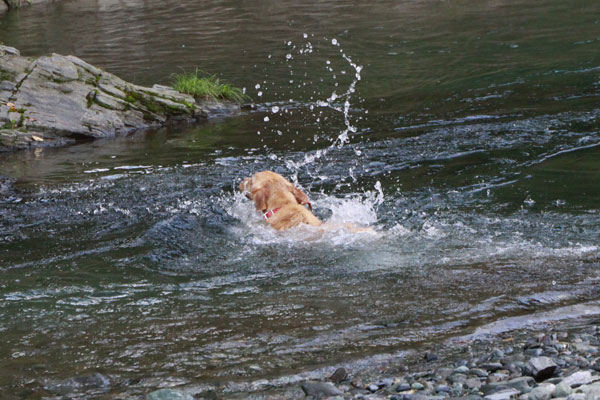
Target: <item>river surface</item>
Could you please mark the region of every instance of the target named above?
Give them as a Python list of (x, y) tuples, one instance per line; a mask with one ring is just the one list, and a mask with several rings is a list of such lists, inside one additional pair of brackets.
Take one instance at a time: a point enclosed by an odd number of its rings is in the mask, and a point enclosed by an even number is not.
[[(346, 363), (374, 369), (383, 360), (454, 337), (488, 334), (528, 324), (598, 314), (600, 305), (600, 4), (597, 0), (379, 1), (374, 3), (343, 0), (309, 2), (287, 1), (81, 1), (32, 6), (0, 17), (0, 40), (31, 57), (48, 53), (73, 54), (137, 84), (170, 83), (172, 73), (200, 68), (244, 88), (257, 105), (240, 116), (193, 127), (176, 127), (57, 149), (44, 149), (0, 155), (0, 174), (17, 179), (13, 189), (0, 192), (0, 398), (31, 398), (67, 394), (73, 398), (135, 396), (172, 384), (229, 394), (260, 389), (268, 382), (287, 382)], [(325, 220), (372, 227), (377, 233), (321, 232), (305, 228), (277, 233), (265, 226), (249, 202), (235, 190), (242, 178), (264, 169), (274, 170), (297, 182), (311, 197), (316, 215)], [(62, 385), (74, 376), (101, 373), (111, 382), (87, 386)]]

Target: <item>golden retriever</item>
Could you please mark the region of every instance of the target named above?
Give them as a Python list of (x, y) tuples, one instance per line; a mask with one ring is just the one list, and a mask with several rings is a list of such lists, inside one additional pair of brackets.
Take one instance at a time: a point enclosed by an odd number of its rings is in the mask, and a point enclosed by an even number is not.
[[(284, 230), (302, 224), (327, 228), (333, 228), (333, 226), (326, 225), (304, 206), (307, 205), (312, 211), (312, 206), (307, 195), (282, 176), (272, 171), (261, 171), (242, 181), (239, 188), (250, 199), (254, 201), (257, 210), (261, 212), (265, 221), (277, 230)], [(348, 224), (344, 224), (345, 228), (355, 232), (374, 231), (370, 228), (361, 228)]]

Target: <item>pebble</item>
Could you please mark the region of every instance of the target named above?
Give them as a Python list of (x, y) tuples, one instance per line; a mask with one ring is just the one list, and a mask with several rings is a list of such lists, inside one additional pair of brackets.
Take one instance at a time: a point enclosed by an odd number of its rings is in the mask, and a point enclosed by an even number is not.
[(479, 368), (474, 368), (469, 371), (469, 372), (474, 375), (485, 378), (486, 377), (490, 374), (484, 370)]
[[(303, 383), (304, 394), (316, 398), (332, 398), (342, 400), (443, 400), (447, 399), (474, 400), (600, 400), (600, 374), (595, 370), (586, 366), (600, 365), (600, 358), (594, 349), (600, 347), (600, 336), (568, 336), (572, 340), (579, 339), (578, 346), (561, 338), (560, 332), (532, 336), (528, 339), (511, 340), (511, 347), (503, 347), (502, 343), (494, 342), (487, 344), (483, 342), (457, 346), (448, 356), (441, 351), (436, 355), (439, 368), (431, 368), (428, 358), (417, 354), (413, 366), (408, 362), (396, 370), (403, 371), (401, 376), (381, 376), (368, 378), (354, 370), (352, 384), (334, 386), (330, 383), (309, 395)], [(529, 349), (531, 354), (540, 354), (539, 349), (543, 355), (529, 356), (525, 354)], [(312, 385), (322, 385), (322, 382), (313, 382)]]
[(304, 392), (307, 396), (321, 397), (342, 395), (344, 393), (337, 388), (331, 383), (327, 382), (309, 382), (302, 383), (301, 387)]
[(583, 385), (588, 384), (592, 382), (592, 375), (590, 371), (578, 371), (566, 377), (563, 381), (571, 387), (577, 387)]
[(180, 391), (172, 389), (161, 389), (150, 393), (146, 396), (146, 400), (194, 400), (192, 395), (184, 393)]
[(486, 396), (485, 395), (484, 400), (509, 400), (513, 398), (513, 396), (518, 395), (520, 391), (513, 389), (506, 389)]
[(468, 389), (480, 388), (482, 384), (481, 381), (477, 378), (470, 378), (465, 381), (465, 385), (466, 385)]
[(348, 373), (345, 368), (338, 368), (329, 378), (330, 381), (336, 384), (340, 383), (348, 378)]
[(485, 363), (480, 365), (479, 367), (490, 372), (494, 372), (499, 370), (503, 368), (502, 364), (498, 362), (495, 362), (491, 363)]
[(372, 384), (367, 387), (367, 388), (369, 391), (373, 393), (377, 391), (378, 389), (379, 391), (379, 386), (374, 384)]
[(548, 400), (552, 397), (552, 393), (553, 393), (555, 389), (555, 385), (548, 383), (544, 383), (531, 390), (529, 394), (529, 400)]
[(449, 393), (450, 391), (450, 387), (446, 385), (437, 385), (435, 389), (437, 393), (443, 392), (445, 393)]
[(411, 389), (411, 385), (405, 383), (401, 383), (396, 386), (396, 391), (398, 392), (402, 392), (407, 391)]
[(563, 381), (556, 385), (554, 390), (551, 396), (555, 398), (560, 397), (565, 397), (569, 396), (572, 392), (571, 386), (570, 386), (567, 382)]
[(543, 356), (541, 357), (532, 358), (529, 362), (528, 366), (530, 367), (533, 377), (539, 382), (549, 378), (552, 376), (557, 367), (556, 363), (552, 359), (548, 357)]

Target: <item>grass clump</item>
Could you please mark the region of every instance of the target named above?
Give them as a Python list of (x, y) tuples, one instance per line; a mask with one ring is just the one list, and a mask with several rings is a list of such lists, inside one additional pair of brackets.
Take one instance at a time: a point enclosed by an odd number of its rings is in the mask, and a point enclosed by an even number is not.
[(206, 75), (197, 69), (192, 73), (175, 74), (173, 88), (182, 93), (189, 94), (197, 98), (205, 98), (219, 100), (228, 100), (240, 103), (251, 99), (239, 88), (235, 87), (228, 83), (222, 81), (214, 75)]

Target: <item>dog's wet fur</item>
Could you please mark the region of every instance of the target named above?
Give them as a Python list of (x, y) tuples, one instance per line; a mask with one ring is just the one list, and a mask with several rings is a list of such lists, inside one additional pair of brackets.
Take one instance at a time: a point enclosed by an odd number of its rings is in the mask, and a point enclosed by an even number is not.
[[(312, 206), (307, 195), (281, 175), (271, 171), (261, 171), (242, 181), (239, 188), (250, 199), (255, 203), (256, 209), (265, 216), (265, 221), (277, 230), (285, 230), (302, 224), (329, 229), (334, 227), (324, 223), (311, 212)], [(361, 228), (345, 223), (343, 227), (354, 232), (374, 231), (370, 228)]]

